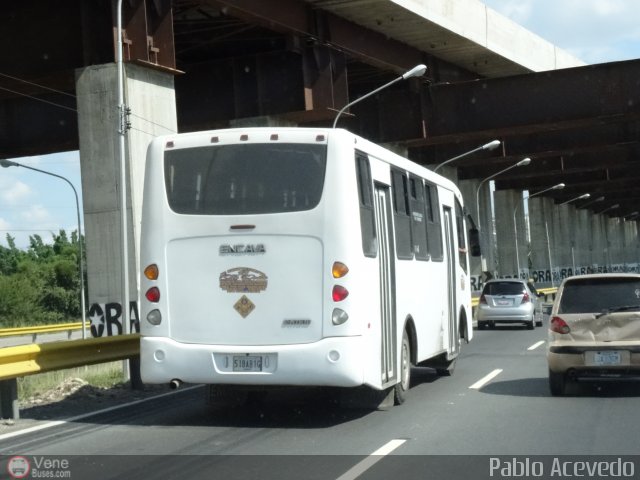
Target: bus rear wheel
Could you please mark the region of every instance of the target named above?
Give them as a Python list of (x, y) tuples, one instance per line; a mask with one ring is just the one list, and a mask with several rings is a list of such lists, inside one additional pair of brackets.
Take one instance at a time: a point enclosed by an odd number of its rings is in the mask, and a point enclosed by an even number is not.
[(400, 369), (400, 382), (394, 386), (394, 402), (396, 405), (400, 405), (404, 403), (406, 399), (407, 393), (410, 387), (411, 375), (411, 347), (408, 335), (405, 329), (403, 336), (401, 348)]

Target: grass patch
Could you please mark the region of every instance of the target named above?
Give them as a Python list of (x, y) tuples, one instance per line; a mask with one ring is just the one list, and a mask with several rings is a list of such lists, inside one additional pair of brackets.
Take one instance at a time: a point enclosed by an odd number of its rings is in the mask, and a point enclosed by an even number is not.
[(17, 383), (18, 389), (18, 399), (24, 399), (36, 396), (40, 396), (55, 388), (69, 379), (78, 378), (82, 379), (90, 385), (102, 388), (108, 388), (118, 384), (124, 382), (123, 364), (122, 360), (108, 363), (78, 367), (73, 368), (26, 376), (18, 379)]

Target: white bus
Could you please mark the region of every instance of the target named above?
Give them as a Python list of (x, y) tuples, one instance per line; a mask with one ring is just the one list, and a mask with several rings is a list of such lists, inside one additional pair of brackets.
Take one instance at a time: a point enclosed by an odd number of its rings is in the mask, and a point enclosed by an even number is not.
[(402, 404), (410, 384), (411, 365), (432, 366), (442, 374), (451, 373), (462, 343), (472, 338), (471, 296), (466, 225), (461, 194), (451, 181), (345, 130), (308, 128), (245, 128), (170, 135), (153, 139), (147, 154), (141, 234), (141, 372), (144, 383), (205, 383), (214, 397), (253, 388), (260, 389), (270, 386), (312, 386), (361, 387), (359, 391), (377, 392)]

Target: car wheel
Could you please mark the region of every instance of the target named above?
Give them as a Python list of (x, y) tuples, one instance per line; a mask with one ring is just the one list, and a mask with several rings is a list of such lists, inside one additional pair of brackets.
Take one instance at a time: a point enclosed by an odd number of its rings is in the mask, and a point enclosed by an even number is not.
[(561, 371), (560, 373), (549, 370), (549, 383), (550, 391), (553, 396), (560, 396), (564, 395), (566, 382), (565, 378), (565, 374)]
[(407, 393), (410, 387), (411, 373), (411, 348), (408, 336), (406, 330), (404, 331), (402, 342), (400, 363), (401, 361), (400, 370), (400, 382), (394, 386), (394, 398), (396, 406), (405, 403)]
[(535, 318), (536, 317), (532, 316), (530, 321), (526, 324), (526, 326), (528, 330), (532, 330), (535, 329)]

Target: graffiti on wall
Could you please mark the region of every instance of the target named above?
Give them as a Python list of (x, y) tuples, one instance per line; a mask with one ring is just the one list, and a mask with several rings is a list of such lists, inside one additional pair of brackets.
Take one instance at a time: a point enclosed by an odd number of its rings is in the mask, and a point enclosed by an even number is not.
[[(611, 272), (618, 273), (640, 273), (640, 264), (636, 263), (626, 263), (628, 264), (602, 265), (596, 265), (572, 268), (573, 267), (557, 267), (552, 270), (548, 269), (521, 269), (519, 273), (519, 278), (526, 280), (531, 279), (537, 284), (555, 284), (556, 286), (564, 279), (571, 276), (595, 273), (607, 273)], [(470, 278), (472, 291), (480, 292), (485, 284), (485, 275), (475, 275)], [(516, 275), (504, 275), (499, 278), (516, 278)]]
[[(94, 303), (89, 306), (88, 317), (91, 323), (90, 329), (93, 337), (100, 337), (120, 335), (123, 334), (122, 313), (122, 305), (117, 302), (112, 302), (108, 303)], [(129, 331), (132, 333), (139, 333), (140, 331), (138, 308), (136, 301), (131, 301), (129, 311), (129, 321), (130, 327)]]

